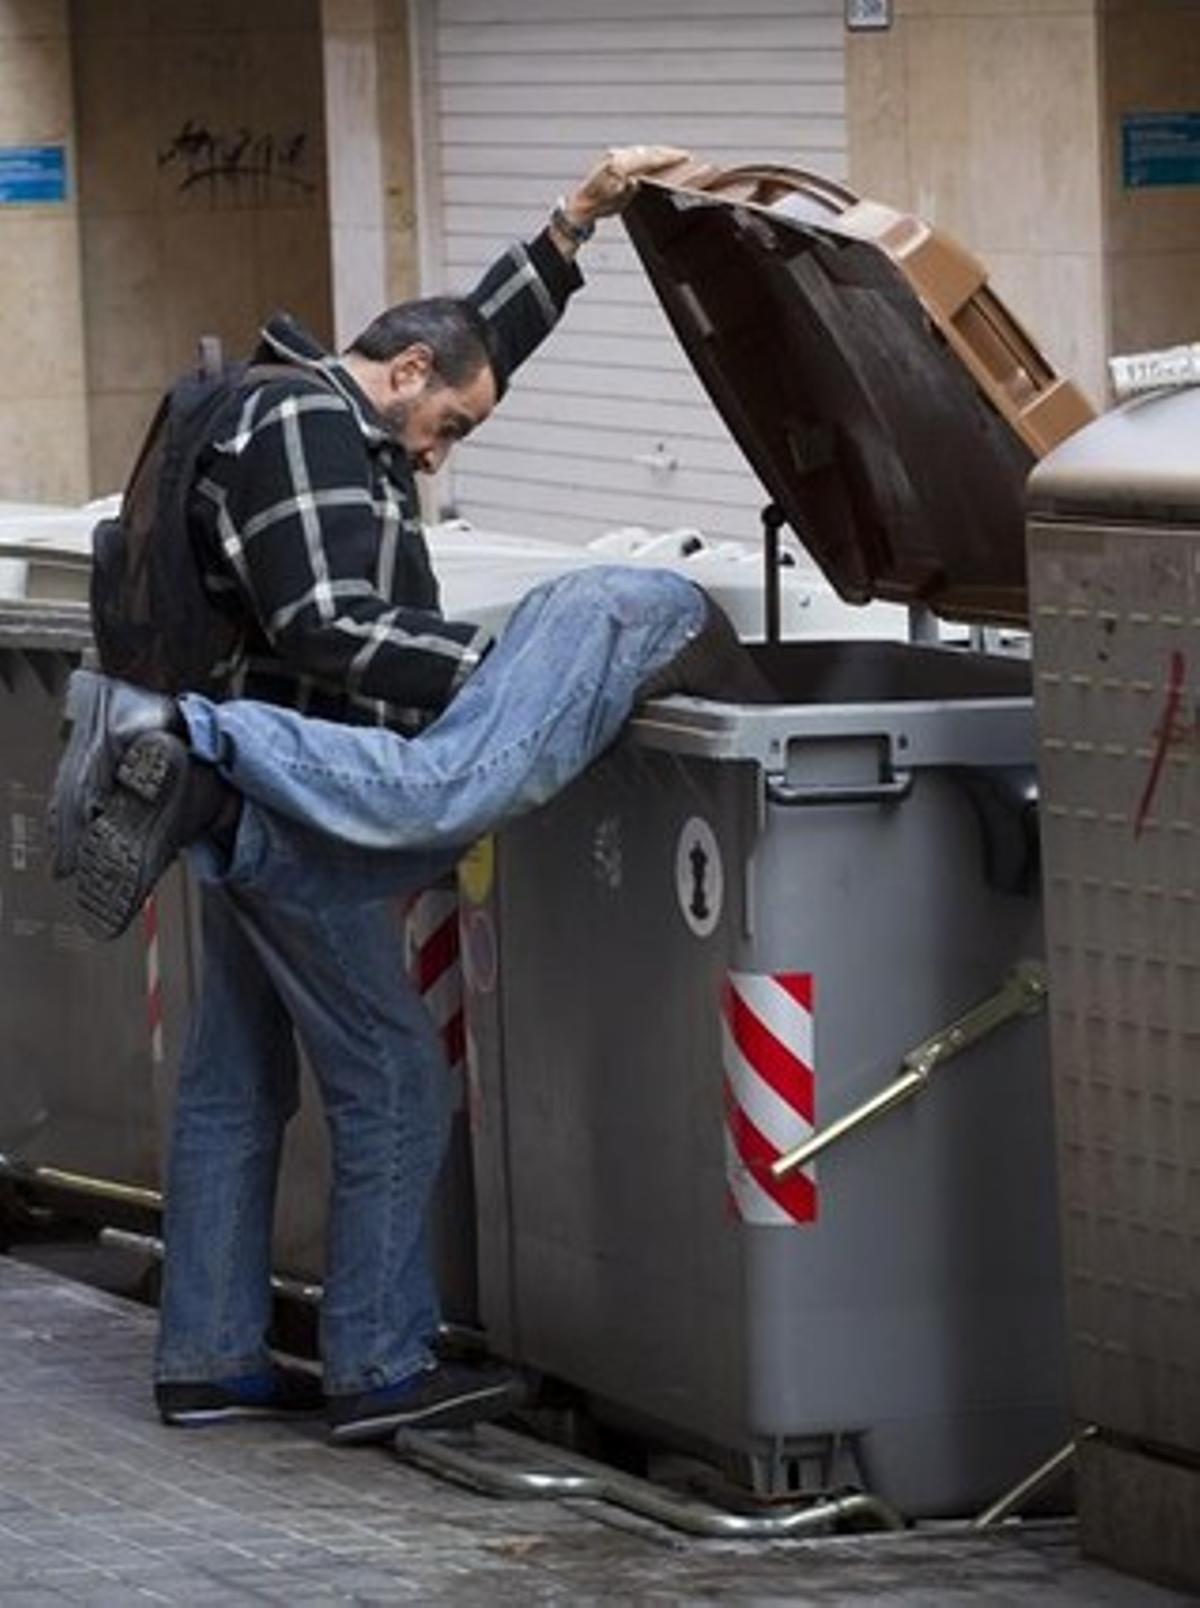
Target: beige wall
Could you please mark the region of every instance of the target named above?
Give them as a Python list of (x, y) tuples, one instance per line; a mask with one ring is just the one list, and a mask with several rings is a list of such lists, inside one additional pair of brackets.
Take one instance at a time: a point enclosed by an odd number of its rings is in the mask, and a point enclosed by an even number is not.
[(231, 355), (246, 352), (264, 316), (284, 306), (327, 341), (332, 335), (321, 42), (319, 0), (69, 0), (74, 39), (87, 375), (93, 491), (110, 491), (123, 483), (141, 433), (163, 384), (193, 359), (200, 334), (219, 334)]
[(1118, 352), (1200, 340), (1200, 185), (1134, 188), (1122, 186), (1121, 121), (1130, 112), (1200, 112), (1200, 0), (1106, 0), (1101, 36), (1104, 84), (1105, 193), (1110, 259), (1112, 344)]
[[(74, 500), (119, 486), (156, 396), (209, 330), (242, 352), (271, 308), (286, 305), (326, 340), (346, 341), (379, 307), (417, 290), (410, 68), (404, 0), (0, 0), (0, 146), (64, 144), (70, 183), (65, 203), (0, 206), (0, 339), (0, 497)], [(1120, 122), (1130, 111), (1200, 111), (1200, 0), (895, 0), (892, 29), (846, 36), (851, 180), (861, 191), (931, 218), (982, 257), (998, 290), (1059, 366), (1104, 404), (1109, 352), (1200, 339), (1200, 186), (1125, 190), (1120, 167)], [(230, 172), (204, 176), (245, 128), (252, 140)]]
[(381, 81), (379, 135), (384, 147), (385, 208), (384, 218), (387, 240), (387, 301), (391, 303), (416, 296), (420, 292), (418, 255), (414, 128), (415, 124), (410, 53), (409, 8), (406, 0), (380, 0), (380, 63)]
[(1099, 119), (1100, 83), (1095, 0), (894, 0), (894, 24), (888, 32), (847, 35), (847, 81), (851, 183), (862, 192), (923, 216), (955, 236), (985, 262), (995, 288), (1062, 372), (1079, 381), (1097, 403), (1104, 399), (1107, 325)]
[(0, 373), (0, 499), (76, 500), (120, 487), (161, 388), (193, 357), (200, 334), (217, 333), (230, 353), (246, 352), (264, 316), (285, 306), (326, 342), (348, 340), (379, 308), (416, 290), (415, 214), (406, 0), (0, 0), (0, 146), (64, 144), (68, 153), (69, 195), (63, 204), (0, 205), (0, 331), (7, 360)]
[(86, 495), (88, 482), (78, 218), (71, 94), (71, 52), (65, 0), (0, 0), (0, 147), (61, 144), (67, 147), (68, 198), (65, 202), (24, 205), (0, 203), (0, 347), (0, 499), (76, 501)]

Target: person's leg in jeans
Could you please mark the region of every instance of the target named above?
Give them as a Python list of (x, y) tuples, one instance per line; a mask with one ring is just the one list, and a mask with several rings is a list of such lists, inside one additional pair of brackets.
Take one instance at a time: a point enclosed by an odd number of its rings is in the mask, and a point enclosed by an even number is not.
[[(331, 909), (209, 888), (203, 891), (204, 981), (181, 1070), (167, 1185), (165, 1275), (157, 1369), (160, 1410), (170, 1423), (200, 1423), (254, 1407), (316, 1405), (315, 1391), (302, 1402), (230, 1395), (232, 1388), (279, 1378), (267, 1350), (274, 1201), (283, 1133), (297, 1102), (296, 1029), (314, 1071), (329, 1129), (332, 1169), (321, 1328), (324, 1382), (337, 1425), (336, 1403), (427, 1375), (440, 1313), (429, 1253), (429, 1208), (448, 1133), (451, 1094), (440, 1039), (405, 970), (402, 908), (396, 899)], [(478, 1393), (477, 1379), (449, 1384), (449, 1395)], [(369, 1414), (351, 1438), (370, 1438), (376, 1427)]]
[(255, 1376), (271, 1366), (266, 1337), (270, 1318), (271, 1236), (279, 1158), (285, 1127), (297, 1104), (297, 1063), (291, 1020), (238, 919), (236, 898), (218, 887), (201, 889), (203, 956), (200, 988), (181, 1060), (166, 1178), (164, 1231), (165, 1255), (156, 1376), (160, 1383), (215, 1381)]
[(270, 900), (240, 893), (233, 895), (243, 930), (288, 1010), (314, 1072), (328, 1126), (332, 1168), (321, 1334), (325, 1390), (330, 1395), (347, 1395), (392, 1384), (427, 1367), (440, 1316), (427, 1243), (429, 1206), (449, 1131), (450, 1085), (438, 1034), (405, 970), (402, 909), (395, 899), (329, 909), (318, 902)]
[[(620, 732), (647, 678), (671, 664), (704, 627), (709, 608), (703, 592), (673, 572), (602, 566), (538, 587), (519, 605), (497, 647), (436, 722), (411, 741), (381, 731), (306, 719), (289, 710), (248, 702), (219, 704), (188, 694), (181, 701), (194, 755), (215, 767), (246, 800), (232, 864), (225, 873), (233, 884), (284, 892), (307, 864), (311, 893), (323, 888), (342, 898), (389, 872), (384, 860), (397, 851), (454, 850), (550, 798), (585, 768)], [(368, 856), (322, 850), (314, 861), (317, 834)], [(407, 855), (399, 863), (401, 880), (410, 874)], [(312, 830), (298, 834), (289, 822)]]
[(406, 972), (401, 907), (394, 898), (333, 906), (305, 899), (263, 898), (237, 893), (238, 918), (292, 1018), (317, 1080), (330, 1135), (332, 1172), (321, 1327), (322, 1357), (331, 1439), (351, 1443), (385, 1438), (401, 1426), (434, 1427), (476, 1421), (506, 1410), (520, 1393), (519, 1379), (499, 1364), (455, 1364), (437, 1360), (432, 1347), (439, 1324), (439, 1305), (430, 1252), (430, 1207), (449, 1131), (451, 1087), (439, 1036)]
[(535, 588), (517, 607), (497, 647), (437, 721), (410, 741), (384, 731), (309, 720), (293, 712), (245, 701), (217, 704), (190, 694), (180, 701), (195, 764), (174, 738), (160, 737), (161, 751), (145, 755), (160, 772), (147, 792), (139, 785), (115, 800), (85, 838), (82, 861), (94, 869), (95, 899), (80, 902), (98, 911), (109, 935), (121, 931), (173, 853), (198, 836), (190, 774), (209, 780), (199, 791), (245, 800), (234, 850), (201, 842), (193, 861), (199, 875), (287, 897), (298, 871), (308, 878), (311, 897), (354, 901), (403, 884), (410, 874), (408, 851), (455, 850), (552, 797), (613, 741), (640, 696), (684, 687), (746, 701), (767, 691), (729, 626), (700, 589), (674, 572), (599, 565)]

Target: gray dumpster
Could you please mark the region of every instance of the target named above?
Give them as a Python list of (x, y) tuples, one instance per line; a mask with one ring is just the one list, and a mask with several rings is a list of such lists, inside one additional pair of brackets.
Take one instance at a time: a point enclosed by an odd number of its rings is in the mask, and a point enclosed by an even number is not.
[[(1065, 1365), (1034, 810), (1034, 726), (1028, 662), (940, 647), (846, 641), (769, 643), (756, 653), (777, 697), (757, 706), (674, 697), (645, 707), (620, 745), (549, 807), (505, 830), (463, 913), (475, 1106), (482, 1312), (498, 1349), (577, 1388), (597, 1418), (714, 1467), (744, 1492), (771, 1499), (858, 1484), (914, 1516), (963, 1514), (997, 1496), (1067, 1439)], [(1021, 620), (1024, 612), (1022, 491), (1035, 451), (1000, 401), (977, 385), (893, 261), (842, 223), (798, 222), (769, 208), (645, 186), (629, 227), (684, 345), (766, 486), (844, 597), (921, 601), (949, 618)], [(830, 1131), (884, 1092), (873, 1120)], [(813, 1136), (824, 1145), (815, 1164), (795, 1165)]]
[(1042, 782), (1053, 1059), (1059, 1129), (1073, 1408), (1078, 1421), (1098, 1430), (1080, 1446), (1080, 1518), (1084, 1549), (1117, 1565), (1200, 1591), (1200, 780), (1197, 745), (1196, 671), (1200, 658), (1200, 390), (1143, 398), (1099, 420), (1046, 460), (1031, 480), (1029, 544)]
[[(92, 644), (85, 606), (13, 596), (0, 605), (0, 1175), (68, 1200), (100, 1221), (154, 1231), (170, 1107), (198, 957), (194, 891), (180, 866), (172, 869), (130, 931), (116, 944), (98, 943), (81, 927), (68, 886), (51, 880), (45, 810), (58, 758), (61, 700), (67, 676)], [(288, 1131), (277, 1210), (274, 1262), (278, 1271), (302, 1286), (321, 1281), (328, 1148), (318, 1100), (306, 1070), (303, 1106)], [(444, 1309), (449, 1320), (472, 1327), (477, 1321), (473, 1196), (465, 1104), (459, 1099), (432, 1225)], [(413, 969), (425, 978), (453, 1063), (461, 1062), (461, 1032), (445, 894), (432, 889), (409, 912)], [(32, 554), (58, 584), (38, 590), (85, 596), (86, 572), (76, 563), (53, 564), (40, 546)]]
[(187, 1002), (187, 917), (182, 879), (176, 870), (163, 882), (150, 911), (125, 944), (108, 947), (88, 937), (77, 918), (68, 889), (51, 881), (44, 811), (57, 760), (61, 697), (67, 676), (90, 641), (85, 612), (77, 607), (10, 601), (0, 605), (0, 1006), (0, 1055), (4, 1070), (0, 1110), (0, 1150), (15, 1165), (44, 1167), (118, 1185), (156, 1186), (160, 1095)]

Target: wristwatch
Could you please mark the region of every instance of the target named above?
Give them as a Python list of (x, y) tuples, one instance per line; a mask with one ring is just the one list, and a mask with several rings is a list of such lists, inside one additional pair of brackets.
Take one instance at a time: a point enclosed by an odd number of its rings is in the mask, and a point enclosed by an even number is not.
[(566, 210), (566, 197), (560, 197), (553, 207), (551, 214), (551, 223), (561, 234), (577, 246), (587, 241), (595, 233), (595, 220), (590, 220), (584, 223), (577, 223), (571, 219)]

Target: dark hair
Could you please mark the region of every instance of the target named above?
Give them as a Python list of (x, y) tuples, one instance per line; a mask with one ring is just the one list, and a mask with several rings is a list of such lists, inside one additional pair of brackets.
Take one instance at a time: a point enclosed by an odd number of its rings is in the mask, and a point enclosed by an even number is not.
[(473, 379), (484, 365), (492, 371), (499, 395), (506, 384), (493, 331), (473, 303), (463, 297), (435, 296), (397, 304), (380, 313), (350, 344), (349, 350), (373, 361), (387, 361), (413, 344), (425, 344), (432, 350), (434, 371), (443, 382), (459, 387)]

